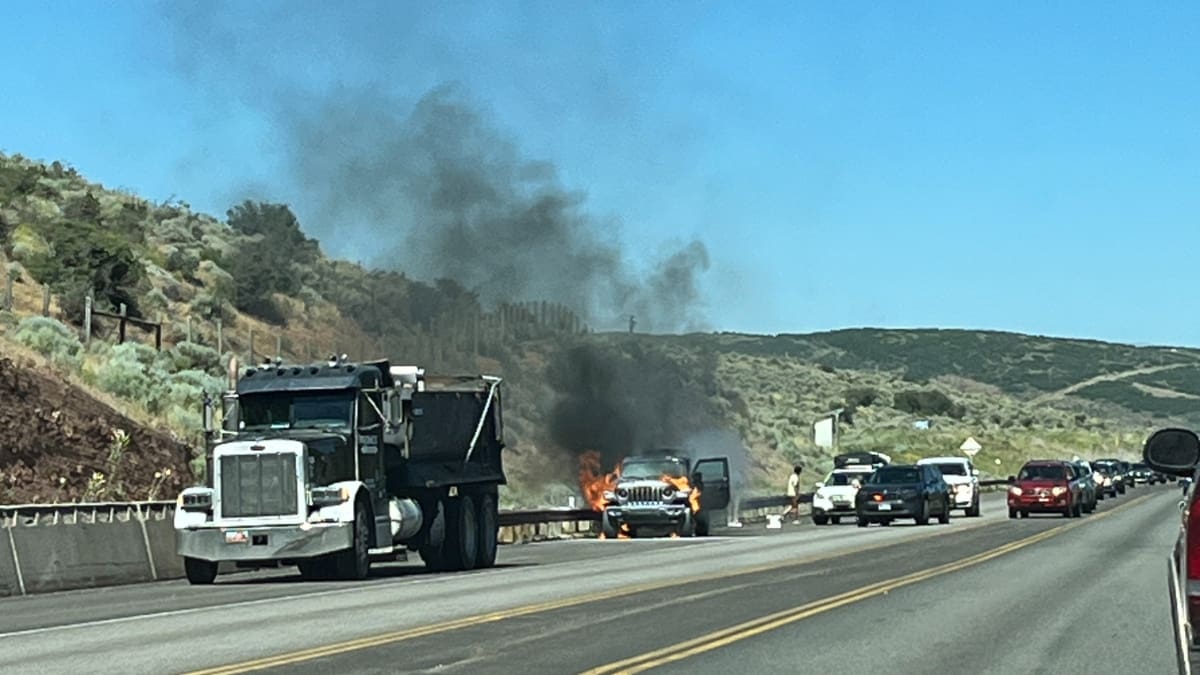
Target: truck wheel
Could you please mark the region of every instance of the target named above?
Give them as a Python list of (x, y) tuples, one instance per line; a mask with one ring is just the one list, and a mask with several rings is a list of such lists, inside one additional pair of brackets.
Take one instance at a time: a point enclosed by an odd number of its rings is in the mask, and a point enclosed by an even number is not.
[(208, 585), (214, 583), (218, 570), (218, 563), (213, 561), (204, 560), (185, 556), (184, 561), (185, 575), (191, 585)]
[(364, 504), (360, 502), (355, 505), (355, 519), (352, 532), (352, 543), (351, 548), (334, 554), (332, 561), (336, 578), (343, 580), (362, 580), (368, 576), (370, 567), (369, 549), (370, 545), (370, 520), (368, 510)]
[(979, 495), (977, 493), (970, 507), (966, 511), (966, 517), (980, 517), (981, 513), (981, 507)]
[(938, 516), (938, 523), (944, 525), (950, 523), (950, 516), (951, 508), (949, 499), (943, 501), (943, 507)]
[(447, 569), (468, 570), (474, 568), (478, 554), (478, 525), (474, 501), (470, 495), (464, 495), (447, 500), (447, 526), (445, 548)]
[(820, 526), (826, 525), (828, 522), (828, 518), (824, 513), (819, 514), (813, 513), (812, 519), (814, 524)]
[(475, 563), (475, 568), (479, 569), (490, 568), (495, 565), (497, 555), (498, 535), (498, 512), (495, 498), (489, 494), (485, 494), (480, 497), (477, 516), (478, 530), (478, 554)]
[(710, 535), (711, 522), (709, 512), (705, 511), (699, 511), (695, 517), (695, 535), (697, 536), (706, 537)]
[(927, 501), (923, 501), (920, 514), (914, 518), (915, 522), (918, 526), (925, 526), (930, 522), (929, 505)]

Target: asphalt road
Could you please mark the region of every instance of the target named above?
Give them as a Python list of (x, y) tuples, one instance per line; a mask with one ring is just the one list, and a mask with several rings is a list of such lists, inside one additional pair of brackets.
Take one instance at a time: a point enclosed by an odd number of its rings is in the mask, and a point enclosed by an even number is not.
[(704, 672), (932, 672), (938, 670), (1028, 673), (1062, 671), (1169, 672), (1172, 662), (1163, 563), (1177, 527), (1177, 490), (1167, 487), (1137, 489), (1118, 500), (1103, 502), (1100, 513), (1077, 520), (1049, 517), (1008, 521), (999, 495), (988, 495), (982, 519), (956, 518), (948, 525), (874, 527), (793, 525), (771, 532), (760, 526), (708, 539), (577, 541), (503, 547), (499, 569), (465, 574), (422, 575), (415, 566), (393, 566), (363, 583), (298, 583), (293, 575), (249, 575), (200, 589), (173, 582), (0, 600), (0, 672), (247, 672), (250, 668), (290, 672), (489, 672), (550, 673), (671, 671)]

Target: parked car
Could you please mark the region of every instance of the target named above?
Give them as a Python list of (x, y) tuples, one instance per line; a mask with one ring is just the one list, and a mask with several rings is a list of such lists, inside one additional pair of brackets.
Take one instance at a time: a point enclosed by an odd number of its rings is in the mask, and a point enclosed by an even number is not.
[(813, 496), (811, 517), (815, 525), (839, 524), (842, 517), (854, 517), (856, 513), (856, 496), (862, 484), (874, 471), (873, 467), (861, 465), (849, 465), (844, 468), (836, 469), (829, 473), (823, 481), (816, 484), (817, 489)]
[(1168, 558), (1168, 581), (1171, 617), (1178, 670), (1181, 674), (1200, 670), (1200, 644), (1197, 640), (1196, 628), (1200, 618), (1200, 490), (1196, 489), (1195, 477), (1200, 464), (1200, 437), (1190, 430), (1170, 428), (1157, 431), (1148, 438), (1143, 450), (1143, 459), (1153, 470), (1171, 474), (1183, 479), (1184, 499), (1180, 502), (1181, 525), (1175, 545)]
[(856, 513), (858, 527), (866, 527), (874, 521), (884, 526), (899, 518), (913, 518), (919, 526), (927, 524), (932, 516), (936, 516), (941, 524), (949, 523), (953, 499), (950, 487), (936, 467), (928, 465), (902, 465), (892, 464), (877, 469), (858, 492), (856, 498)]
[(1126, 487), (1132, 488), (1136, 486), (1136, 482), (1133, 475), (1133, 468), (1131, 463), (1123, 460), (1118, 460)]
[(1118, 494), (1124, 494), (1128, 486), (1127, 478), (1121, 461), (1116, 459), (1101, 459), (1093, 462), (1093, 466), (1101, 465), (1107, 469)]
[(1011, 481), (1007, 499), (1010, 518), (1026, 518), (1031, 513), (1060, 513), (1066, 517), (1080, 517), (1082, 513), (1082, 498), (1076, 470), (1071, 462), (1057, 460), (1028, 461)]
[(952, 493), (952, 508), (963, 509), (966, 517), (979, 517), (981, 513), (980, 505), (979, 472), (968, 458), (954, 456), (926, 458), (919, 460), (917, 465), (931, 465), (936, 467), (941, 473), (946, 483), (950, 486)]
[(1102, 462), (1093, 463), (1094, 474), (1098, 488), (1098, 496), (1101, 500), (1106, 497), (1111, 497), (1115, 498), (1118, 494), (1118, 486), (1119, 480), (1114, 480), (1113, 474), (1114, 470), (1111, 466)]
[(1083, 513), (1091, 513), (1095, 510), (1099, 496), (1099, 490), (1089, 462), (1080, 460), (1072, 463), (1076, 470), (1076, 479), (1079, 484), (1081, 496), (1081, 506)]

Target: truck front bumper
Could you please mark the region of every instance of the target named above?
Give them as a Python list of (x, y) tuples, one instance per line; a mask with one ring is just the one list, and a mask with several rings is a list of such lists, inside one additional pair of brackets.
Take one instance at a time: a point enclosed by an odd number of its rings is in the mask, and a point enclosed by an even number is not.
[(673, 525), (683, 521), (690, 512), (690, 507), (686, 505), (677, 505), (665, 504), (660, 506), (610, 507), (605, 511), (607, 517), (617, 522), (628, 523), (632, 525), (652, 525), (656, 524)]
[(267, 561), (311, 558), (351, 548), (353, 527), (351, 523), (323, 523), (285, 526), (197, 527), (176, 530), (177, 551), (180, 556), (212, 561)]

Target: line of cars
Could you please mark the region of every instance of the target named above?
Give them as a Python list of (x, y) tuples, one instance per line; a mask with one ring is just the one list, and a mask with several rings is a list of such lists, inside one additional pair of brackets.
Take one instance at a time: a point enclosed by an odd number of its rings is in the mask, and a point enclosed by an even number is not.
[(1076, 458), (1072, 460), (1037, 460), (1026, 462), (1016, 476), (1010, 477), (1007, 500), (1009, 519), (1026, 518), (1032, 514), (1045, 513), (1059, 514), (1068, 518), (1077, 518), (1094, 511), (1099, 501), (1106, 498), (1114, 498), (1139, 484), (1167, 483), (1168, 476), (1153, 470), (1145, 464), (1110, 458), (1087, 461)]
[(898, 519), (912, 519), (920, 526), (936, 518), (941, 523), (948, 523), (952, 511), (961, 510), (969, 517), (981, 516), (979, 480), (979, 472), (966, 457), (934, 457), (922, 459), (913, 464), (892, 464), (890, 456), (875, 452), (841, 454), (834, 458), (835, 467), (817, 487), (813, 497), (811, 518), (816, 525), (838, 524), (843, 518), (852, 519), (862, 528), (874, 523), (886, 526)]
[[(953, 456), (923, 458), (913, 464), (893, 464), (889, 456), (878, 452), (843, 453), (834, 458), (835, 468), (815, 487), (810, 518), (818, 526), (838, 524), (844, 519), (853, 520), (862, 528), (874, 523), (886, 526), (899, 519), (911, 519), (921, 525), (936, 519), (942, 523), (948, 522), (951, 512), (961, 510), (966, 517), (981, 516), (979, 472), (969, 458)], [(1077, 517), (1093, 512), (1101, 499), (1118, 497), (1137, 484), (1165, 483), (1169, 478), (1144, 464), (1110, 458), (1088, 461), (1076, 458), (1072, 460), (1038, 460), (1027, 462), (1016, 476), (1009, 477), (1007, 504), (1010, 518), (1025, 518), (1034, 513), (1057, 513), (1067, 517)]]

